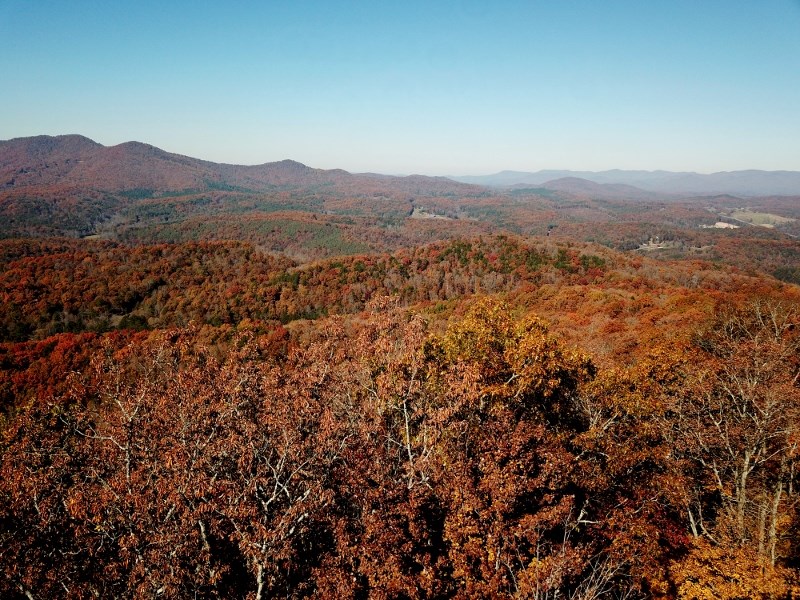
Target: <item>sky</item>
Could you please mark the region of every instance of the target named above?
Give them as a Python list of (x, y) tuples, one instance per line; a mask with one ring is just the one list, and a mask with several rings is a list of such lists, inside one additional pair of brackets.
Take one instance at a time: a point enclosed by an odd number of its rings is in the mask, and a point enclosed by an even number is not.
[(800, 170), (800, 0), (608, 0), (356, 1), (264, 0), (257, 2), (54, 0), (0, 0), (0, 138), (79, 133), (108, 146), (136, 139), (166, 150), (216, 162), (256, 164), (290, 158), (314, 167), (399, 174), (460, 175), (547, 169), (601, 170), (610, 168), (711, 172), (744, 169)]

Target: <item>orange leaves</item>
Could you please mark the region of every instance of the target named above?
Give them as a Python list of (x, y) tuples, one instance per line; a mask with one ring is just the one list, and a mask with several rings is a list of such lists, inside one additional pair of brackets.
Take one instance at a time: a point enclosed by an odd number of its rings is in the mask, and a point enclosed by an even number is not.
[[(696, 460), (710, 438), (686, 438), (717, 380), (708, 375), (700, 382), (694, 366), (705, 366), (715, 375), (749, 362), (733, 354), (703, 363), (679, 343), (654, 346), (632, 366), (597, 369), (585, 355), (556, 340), (542, 320), (492, 298), (479, 298), (444, 323), (440, 312), (412, 313), (394, 299), (380, 299), (356, 318), (337, 317), (292, 325), (268, 339), (254, 322), (236, 332), (191, 327), (159, 334), (67, 337), (9, 348), (8, 363), (34, 366), (37, 351), (49, 353), (56, 365), (80, 365), (85, 374), (72, 385), (53, 389), (58, 403), (37, 403), (13, 416), (3, 430), (0, 483), (0, 521), (12, 531), (10, 545), (0, 562), (5, 567), (0, 591), (16, 594), (21, 583), (56, 597), (64, 580), (76, 597), (90, 594), (228, 597), (335, 595), (345, 597), (602, 597), (611, 594), (653, 597), (751, 594), (766, 598), (785, 581), (768, 569), (746, 580), (753, 549), (730, 543), (737, 513), (719, 509), (736, 487), (729, 482), (720, 493)], [(752, 473), (743, 512), (751, 547), (760, 543), (756, 525), (763, 523), (761, 567), (772, 546), (780, 564), (797, 529), (795, 446)], [(689, 538), (691, 528), (720, 542), (714, 547)], [(728, 561), (737, 561), (736, 575), (725, 573)]]
[(676, 597), (682, 600), (772, 600), (786, 597), (790, 587), (791, 575), (786, 569), (776, 568), (759, 560), (755, 552), (745, 548), (724, 548), (714, 545), (703, 539), (697, 539), (693, 544), (688, 555), (671, 563), (669, 573), (673, 584), (677, 591)]

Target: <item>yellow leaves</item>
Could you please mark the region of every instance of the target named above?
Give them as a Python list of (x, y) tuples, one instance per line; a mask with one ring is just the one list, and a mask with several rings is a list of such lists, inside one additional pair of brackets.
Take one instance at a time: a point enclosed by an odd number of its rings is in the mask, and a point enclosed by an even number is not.
[(649, 427), (654, 427), (653, 433), (657, 435), (659, 427), (654, 425), (654, 419), (670, 409), (674, 399), (684, 394), (688, 385), (685, 354), (676, 348), (653, 347), (650, 355), (629, 369), (606, 369), (586, 387), (585, 391), (595, 408), (614, 415), (613, 422), (623, 418), (637, 419), (637, 428), (641, 434), (646, 434)]
[(697, 539), (687, 556), (681, 560), (672, 562), (668, 571), (678, 592), (677, 597), (683, 600), (736, 600), (757, 599), (766, 600), (786, 597), (789, 587), (788, 571), (773, 567), (759, 560), (754, 552), (746, 548), (724, 548), (714, 545), (703, 539)]
[(443, 348), (448, 359), (472, 360), (492, 363), (497, 360), (498, 356), (512, 337), (513, 325), (506, 307), (502, 304), (490, 298), (482, 298), (474, 303), (463, 319), (451, 327), (443, 340)]
[(83, 493), (79, 490), (74, 490), (69, 493), (65, 502), (65, 507), (72, 518), (83, 518), (86, 514), (86, 500)]
[(527, 402), (533, 398), (548, 399), (559, 393), (573, 390), (580, 382), (590, 379), (594, 370), (588, 357), (576, 351), (564, 349), (548, 332), (546, 324), (532, 313), (515, 322), (508, 307), (494, 298), (486, 297), (476, 301), (461, 321), (452, 325), (439, 343), (430, 345), (441, 349), (441, 358), (452, 365), (473, 364), (479, 366), (480, 374), (478, 396), (495, 400)]
[(565, 544), (550, 553), (537, 557), (533, 557), (524, 568), (517, 573), (517, 583), (521, 597), (557, 597), (562, 589), (565, 578), (574, 573), (577, 563), (577, 552)]

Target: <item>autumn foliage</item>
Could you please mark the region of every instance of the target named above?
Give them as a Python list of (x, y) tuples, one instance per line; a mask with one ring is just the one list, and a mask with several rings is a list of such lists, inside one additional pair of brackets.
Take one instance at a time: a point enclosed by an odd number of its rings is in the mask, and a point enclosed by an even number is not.
[[(782, 598), (798, 583), (798, 474), (800, 348), (797, 287), (705, 261), (662, 262), (578, 242), (502, 234), (450, 239), (381, 254), (359, 254), (303, 263), (243, 240), (131, 246), (99, 240), (7, 240), (0, 243), (0, 566), (0, 597), (263, 598)], [(327, 225), (305, 215), (301, 226), (285, 214), (249, 223), (272, 228), (278, 217), (307, 246), (315, 235), (334, 235)], [(448, 204), (429, 198), (431, 210)]]
[(774, 599), (800, 597), (800, 455), (800, 215), (796, 198), (672, 197), (563, 182), (549, 187), (490, 189), (427, 176), (396, 177), (317, 170), (292, 161), (253, 166), (215, 165), (133, 142), (107, 149), (79, 136), (39, 137), (2, 143), (0, 194), (0, 598), (330, 598), (355, 599), (522, 598), (557, 600), (676, 598)]
[(299, 341), (278, 345), (264, 332), (242, 330), (220, 345), (198, 326), (124, 338), (86, 338), (92, 355), (75, 363), (58, 385), (45, 385), (16, 405), (3, 428), (0, 485), (2, 588), (4, 597), (183, 597), (590, 598), (614, 597), (783, 598), (794, 581), (796, 565), (798, 400), (797, 310), (772, 298), (738, 308), (717, 308), (715, 319), (682, 346), (657, 346), (631, 364), (602, 368), (584, 353), (559, 341), (540, 317), (492, 296), (470, 301), (444, 321), (433, 312), (408, 311), (397, 299), (380, 298), (356, 318), (331, 317), (293, 335)]

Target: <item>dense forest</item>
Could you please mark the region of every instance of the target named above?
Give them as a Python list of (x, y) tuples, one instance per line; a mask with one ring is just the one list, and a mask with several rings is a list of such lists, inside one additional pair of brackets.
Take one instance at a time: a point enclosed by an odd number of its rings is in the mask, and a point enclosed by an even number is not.
[(257, 167), (216, 166), (141, 145), (104, 149), (74, 136), (0, 146), (0, 166), (9, 182), (0, 193), (0, 504), (0, 598), (517, 598), (590, 600), (603, 598), (784, 599), (800, 592), (800, 252), (797, 198), (603, 196), (551, 188), (490, 189), (423, 177), (399, 178), (314, 170), (290, 161)]

